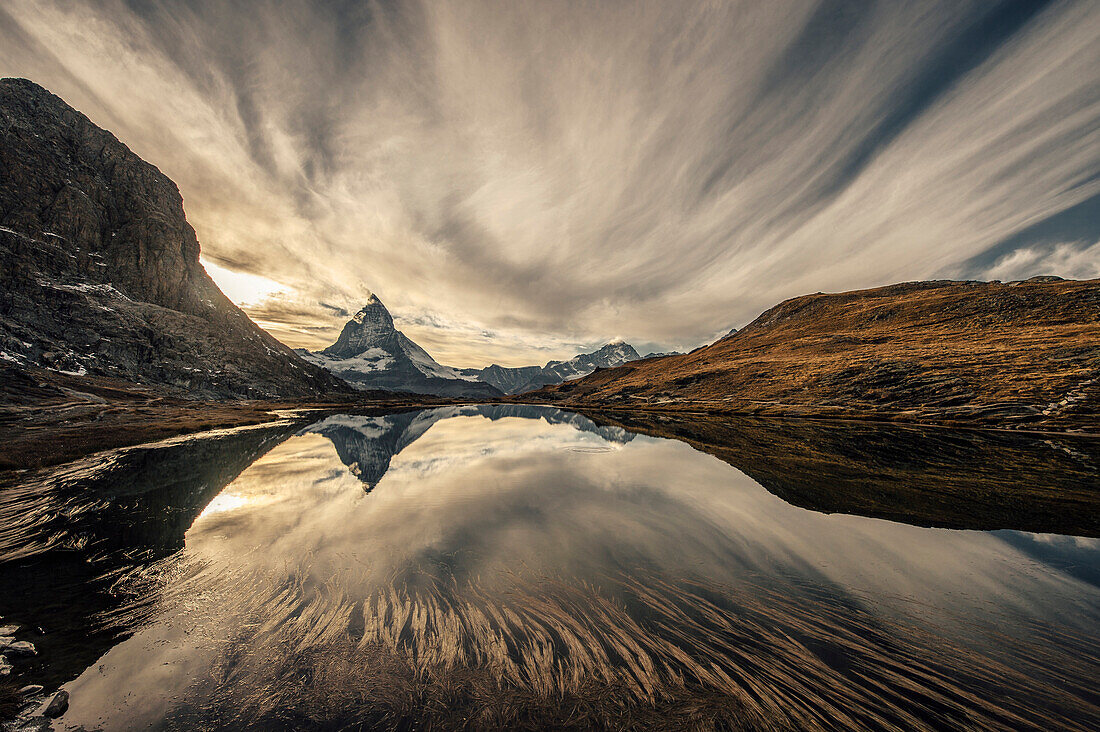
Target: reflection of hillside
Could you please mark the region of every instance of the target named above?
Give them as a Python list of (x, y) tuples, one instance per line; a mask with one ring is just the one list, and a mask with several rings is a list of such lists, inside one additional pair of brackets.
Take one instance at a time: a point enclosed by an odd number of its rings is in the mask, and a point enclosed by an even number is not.
[(252, 463), (291, 434), (291, 425), (250, 428), (122, 450), (108, 457), (94, 456), (50, 472), (44, 478), (0, 490), (0, 585), (11, 590), (5, 595), (4, 615), (7, 620), (44, 627), (48, 634), (31, 638), (41, 655), (30, 663), (36, 683), (55, 685), (74, 677), (117, 642), (118, 632), (93, 624), (127, 600), (114, 590), (114, 581), (132, 571), (182, 549), (186, 532), (208, 503)]
[(550, 424), (567, 424), (580, 431), (593, 433), (608, 441), (623, 444), (633, 439), (634, 435), (621, 427), (610, 425), (598, 425), (585, 416), (550, 407), (505, 404), (453, 406), (384, 416), (334, 415), (307, 427), (301, 433), (316, 433), (327, 437), (333, 444), (341, 461), (365, 484), (367, 490), (373, 489), (386, 473), (393, 457), (421, 436), (435, 423), (448, 418), (478, 416), (494, 421), (505, 418), (540, 419)]
[(598, 424), (618, 426), (644, 434), (681, 440), (738, 468), (774, 494), (794, 505), (827, 513), (847, 513), (920, 525), (962, 529), (1007, 529), (1078, 536), (1100, 536), (1100, 440), (1063, 435), (1041, 436), (1003, 432), (925, 428), (851, 422), (762, 419), (705, 419), (623, 412), (589, 413)]

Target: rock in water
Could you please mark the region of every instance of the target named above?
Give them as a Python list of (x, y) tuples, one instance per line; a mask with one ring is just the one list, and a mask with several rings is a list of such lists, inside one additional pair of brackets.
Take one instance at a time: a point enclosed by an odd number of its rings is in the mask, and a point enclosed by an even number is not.
[(69, 704), (69, 693), (64, 690), (60, 690), (54, 696), (43, 711), (43, 715), (50, 718), (56, 718), (61, 716), (67, 711)]
[(5, 655), (15, 657), (27, 657), (37, 655), (37, 651), (35, 647), (32, 643), (25, 641), (16, 641), (8, 645), (3, 650)]
[(199, 263), (199, 243), (184, 214), (181, 196), (174, 182), (53, 94), (25, 79), (4, 79), (0, 81), (0, 283), (0, 364), (9, 369), (38, 366), (79, 375), (108, 376), (159, 386), (173, 393), (203, 397), (299, 397), (349, 389), (346, 385), (304, 360), (257, 326), (219, 290)]

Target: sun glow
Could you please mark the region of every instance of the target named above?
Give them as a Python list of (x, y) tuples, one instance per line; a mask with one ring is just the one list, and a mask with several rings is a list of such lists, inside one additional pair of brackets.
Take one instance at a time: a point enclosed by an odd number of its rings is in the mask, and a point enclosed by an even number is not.
[(225, 295), (237, 305), (252, 304), (258, 303), (276, 295), (284, 295), (293, 292), (292, 288), (265, 277), (252, 274), (234, 271), (218, 265), (204, 258), (200, 258), (200, 262), (210, 276)]

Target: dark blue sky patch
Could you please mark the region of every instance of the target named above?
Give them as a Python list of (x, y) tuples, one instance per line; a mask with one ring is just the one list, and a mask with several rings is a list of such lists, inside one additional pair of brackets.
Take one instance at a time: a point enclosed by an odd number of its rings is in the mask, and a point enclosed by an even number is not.
[(1100, 241), (1100, 192), (1074, 205), (1022, 229), (962, 263), (958, 269), (958, 277), (965, 279), (979, 279), (999, 262), (1016, 251), (1023, 249), (1033, 249), (1046, 253), (1063, 244), (1083, 249)]

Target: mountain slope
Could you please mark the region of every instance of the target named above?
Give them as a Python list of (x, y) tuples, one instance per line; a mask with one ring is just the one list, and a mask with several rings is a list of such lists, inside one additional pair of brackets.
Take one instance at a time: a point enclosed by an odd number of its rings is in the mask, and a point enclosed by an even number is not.
[(1024, 424), (1100, 428), (1100, 282), (1036, 278), (1023, 283), (943, 282), (908, 283), (848, 293), (807, 295), (789, 300), (762, 314), (748, 326), (690, 354), (628, 364), (525, 396), (532, 401), (599, 407), (681, 408), (737, 413), (879, 418), (943, 423)]
[(464, 376), (457, 370), (439, 364), (422, 348), (397, 329), (389, 312), (378, 298), (372, 295), (368, 303), (347, 322), (336, 342), (319, 352), (297, 351), (306, 360), (329, 371), (360, 389), (380, 389), (465, 398), (488, 398), (502, 396), (502, 392), (490, 385)]
[(345, 384), (297, 357), (292, 351), (254, 324), (222, 294), (199, 263), (199, 243), (184, 216), (181, 195), (173, 182), (87, 118), (41, 87), (20, 78), (0, 80), (0, 299), (0, 362), (6, 370), (40, 367), (77, 374), (108, 376), (162, 387), (169, 392), (198, 397), (294, 397), (349, 390)]
[(538, 373), (517, 391), (524, 392), (540, 388), (547, 385), (557, 384), (585, 376), (600, 368), (609, 368), (642, 358), (631, 345), (618, 341), (610, 343), (591, 353), (578, 355), (566, 361), (559, 362), (551, 361)]

